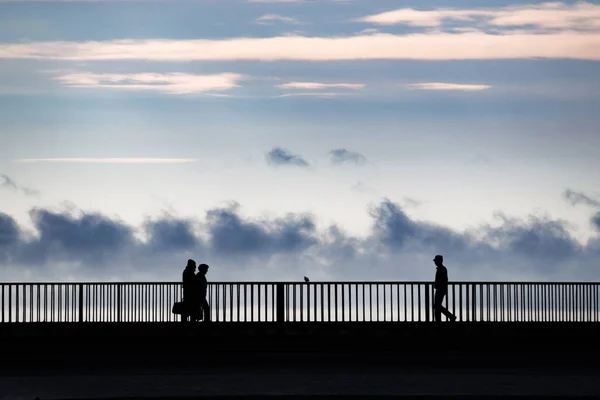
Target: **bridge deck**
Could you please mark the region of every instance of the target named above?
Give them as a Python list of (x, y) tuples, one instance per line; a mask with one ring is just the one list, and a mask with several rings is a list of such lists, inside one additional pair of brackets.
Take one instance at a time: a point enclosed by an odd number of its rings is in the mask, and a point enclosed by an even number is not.
[(6, 392), (21, 397), (39, 395), (76, 398), (96, 396), (114, 397), (134, 394), (140, 396), (231, 395), (299, 394), (310, 396), (322, 394), (383, 395), (467, 395), (481, 396), (493, 394), (550, 395), (600, 395), (600, 366), (597, 362), (599, 354), (600, 324), (590, 323), (364, 323), (221, 323), (199, 324), (165, 323), (17, 323), (0, 325), (0, 339), (5, 345), (0, 348), (0, 383)]

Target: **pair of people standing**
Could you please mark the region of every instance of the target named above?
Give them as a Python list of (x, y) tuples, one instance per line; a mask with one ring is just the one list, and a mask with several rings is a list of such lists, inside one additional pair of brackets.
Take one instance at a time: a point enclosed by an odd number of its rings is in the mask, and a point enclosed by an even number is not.
[(196, 261), (189, 259), (183, 273), (183, 301), (186, 312), (182, 317), (183, 321), (191, 320), (196, 321), (202, 320), (206, 322), (210, 321), (210, 310), (208, 302), (206, 298), (207, 294), (208, 286), (206, 275), (210, 266), (203, 264), (198, 265), (198, 271), (196, 274)]

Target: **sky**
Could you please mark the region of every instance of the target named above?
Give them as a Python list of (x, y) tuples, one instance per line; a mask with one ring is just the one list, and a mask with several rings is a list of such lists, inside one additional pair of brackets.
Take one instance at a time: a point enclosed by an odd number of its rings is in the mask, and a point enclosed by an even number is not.
[(443, 254), (451, 281), (596, 281), (600, 279), (600, 156), (600, 1), (558, 2), (391, 0), (0, 0), (0, 281), (179, 280), (188, 257), (210, 265), (209, 279), (222, 281), (323, 280), (433, 280), (433, 255)]

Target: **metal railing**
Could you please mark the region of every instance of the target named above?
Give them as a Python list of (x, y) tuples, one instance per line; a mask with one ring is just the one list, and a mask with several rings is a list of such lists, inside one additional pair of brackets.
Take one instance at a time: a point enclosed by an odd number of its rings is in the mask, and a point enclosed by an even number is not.
[[(378, 321), (423, 322), (433, 320), (434, 289), (431, 282), (324, 282), (312, 283), (268, 282), (210, 282), (207, 296), (211, 311), (211, 320), (217, 322), (373, 322)], [(179, 317), (171, 313), (172, 304), (182, 299), (181, 283), (133, 283), (0, 283), (0, 322), (164, 322), (179, 321)], [(457, 321), (483, 322), (598, 322), (600, 314), (598, 304), (600, 283), (454, 282), (449, 285), (445, 306), (457, 316)]]

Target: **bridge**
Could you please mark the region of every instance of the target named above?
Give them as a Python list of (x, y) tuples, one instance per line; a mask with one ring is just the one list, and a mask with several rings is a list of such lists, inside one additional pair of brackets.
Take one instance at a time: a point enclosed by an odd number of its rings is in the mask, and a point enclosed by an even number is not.
[[(85, 376), (113, 374), (115, 378), (150, 371), (144, 382), (145, 394), (173, 396), (170, 386), (175, 378), (159, 378), (168, 371), (169, 376), (195, 374), (201, 392), (217, 394), (314, 393), (377, 394), (589, 394), (600, 395), (600, 381), (593, 378), (600, 370), (597, 360), (600, 355), (600, 313), (599, 306), (600, 282), (451, 282), (444, 305), (458, 317), (455, 322), (434, 323), (432, 282), (213, 282), (209, 283), (210, 323), (182, 323), (171, 311), (172, 305), (183, 298), (181, 282), (74, 282), (0, 283), (0, 351), (0, 384), (7, 385), (1, 376), (54, 374), (80, 377), (84, 389), (95, 383)], [(13, 394), (34, 393), (29, 387), (42, 387), (41, 380), (32, 378), (13, 387)], [(347, 377), (335, 387), (319, 378), (333, 374)], [(307, 380), (300, 389), (290, 379), (291, 375)], [(109, 392), (107, 385), (95, 386), (93, 394)], [(373, 379), (386, 381), (373, 390)], [(432, 388), (431, 379), (443, 380)]]

